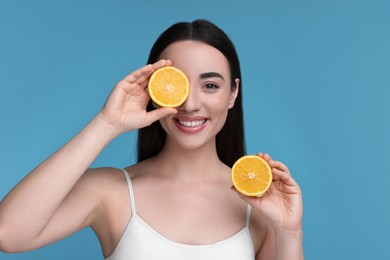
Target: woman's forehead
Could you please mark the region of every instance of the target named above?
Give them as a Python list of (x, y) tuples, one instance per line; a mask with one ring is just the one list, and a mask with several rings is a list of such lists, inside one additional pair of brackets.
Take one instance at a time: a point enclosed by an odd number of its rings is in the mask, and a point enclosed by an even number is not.
[(198, 41), (186, 40), (184, 41), (180, 41), (170, 44), (161, 54), (159, 58), (162, 59), (168, 59), (172, 60), (174, 66), (182, 70), (187, 74), (187, 73), (200, 75), (205, 73), (216, 72), (222, 75), (226, 78), (230, 75), (229, 63), (224, 55), (217, 49), (205, 43)]

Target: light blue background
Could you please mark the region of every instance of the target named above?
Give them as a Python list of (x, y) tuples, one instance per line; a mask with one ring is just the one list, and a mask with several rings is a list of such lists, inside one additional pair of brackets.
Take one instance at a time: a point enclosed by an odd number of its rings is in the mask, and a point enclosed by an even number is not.
[[(235, 43), (241, 60), (243, 75), (243, 88), (248, 153), (268, 152), (275, 158), (286, 163), (301, 186), (304, 194), (304, 240), (306, 259), (390, 259), (389, 247), (390, 173), (389, 167), (390, 127), (390, 3), (385, 0), (304, 0), (288, 1), (274, 0), (252, 1), (141, 1), (31, 1), (1, 0), (0, 8), (0, 198), (38, 164), (72, 137), (98, 112), (115, 83), (128, 73), (144, 64), (151, 46), (158, 34), (174, 22), (199, 18), (208, 18), (224, 29)], [(60, 242), (32, 252), (12, 255), (0, 254), (0, 259), (102, 259), (99, 244), (92, 231), (86, 230)], [(135, 134), (129, 133), (118, 138), (107, 147), (93, 165), (121, 167), (134, 162)]]

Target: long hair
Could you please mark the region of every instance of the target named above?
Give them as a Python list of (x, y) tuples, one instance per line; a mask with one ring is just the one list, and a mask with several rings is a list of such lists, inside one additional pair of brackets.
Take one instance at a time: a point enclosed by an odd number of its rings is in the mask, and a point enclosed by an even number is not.
[[(151, 64), (159, 60), (159, 57), (163, 50), (171, 44), (178, 41), (188, 40), (199, 41), (209, 45), (217, 49), (225, 56), (229, 63), (231, 75), (231, 85), (232, 89), (236, 88), (235, 82), (236, 78), (240, 79), (239, 91), (233, 108), (229, 109), (226, 121), (222, 129), (216, 136), (216, 147), (219, 158), (223, 163), (231, 167), (237, 159), (245, 154), (245, 144), (243, 115), (242, 98), (242, 80), (239, 59), (235, 48), (232, 42), (226, 34), (218, 27), (212, 23), (206, 20), (196, 20), (190, 23), (186, 22), (180, 22), (173, 25), (163, 32), (152, 47), (147, 63)], [(163, 148), (166, 138), (166, 134), (158, 120), (147, 127), (143, 128), (138, 131), (138, 143), (137, 148), (138, 162), (145, 160), (159, 153)], [(155, 109), (150, 101), (147, 107), (147, 112)]]

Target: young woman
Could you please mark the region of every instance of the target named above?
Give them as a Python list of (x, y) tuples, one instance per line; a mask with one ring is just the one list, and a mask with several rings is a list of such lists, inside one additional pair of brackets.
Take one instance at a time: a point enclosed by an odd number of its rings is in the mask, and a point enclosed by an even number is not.
[[(278, 259), (303, 259), (302, 232), (302, 199), (300, 189), (283, 163), (274, 160), (267, 154), (259, 153), (271, 166), (275, 178), (270, 190), (261, 198), (250, 198), (237, 193), (231, 187), (230, 168), (239, 157), (245, 154), (241, 93), (242, 83), (239, 62), (234, 46), (223, 31), (208, 21), (198, 20), (191, 23), (178, 23), (169, 28), (158, 38), (151, 51), (147, 65), (133, 72), (117, 83), (101, 111), (82, 131), (29, 174), (0, 203), (0, 249), (5, 252), (18, 252), (31, 250), (55, 242), (85, 227), (91, 227), (99, 238), (104, 256), (108, 259)], [(182, 70), (189, 77), (191, 92), (185, 103), (177, 108), (155, 108), (147, 92), (148, 79), (155, 70), (171, 64)], [(123, 169), (107, 168), (87, 169), (106, 145), (121, 133), (139, 129), (138, 152), (138, 163)]]

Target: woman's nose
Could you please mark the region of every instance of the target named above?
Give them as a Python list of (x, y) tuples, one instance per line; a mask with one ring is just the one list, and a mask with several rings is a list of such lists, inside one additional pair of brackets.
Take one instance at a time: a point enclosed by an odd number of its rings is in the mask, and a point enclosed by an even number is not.
[(200, 106), (200, 99), (199, 95), (193, 86), (190, 86), (190, 91), (188, 96), (186, 100), (179, 108), (179, 110), (185, 111), (187, 112), (191, 112), (199, 110)]

